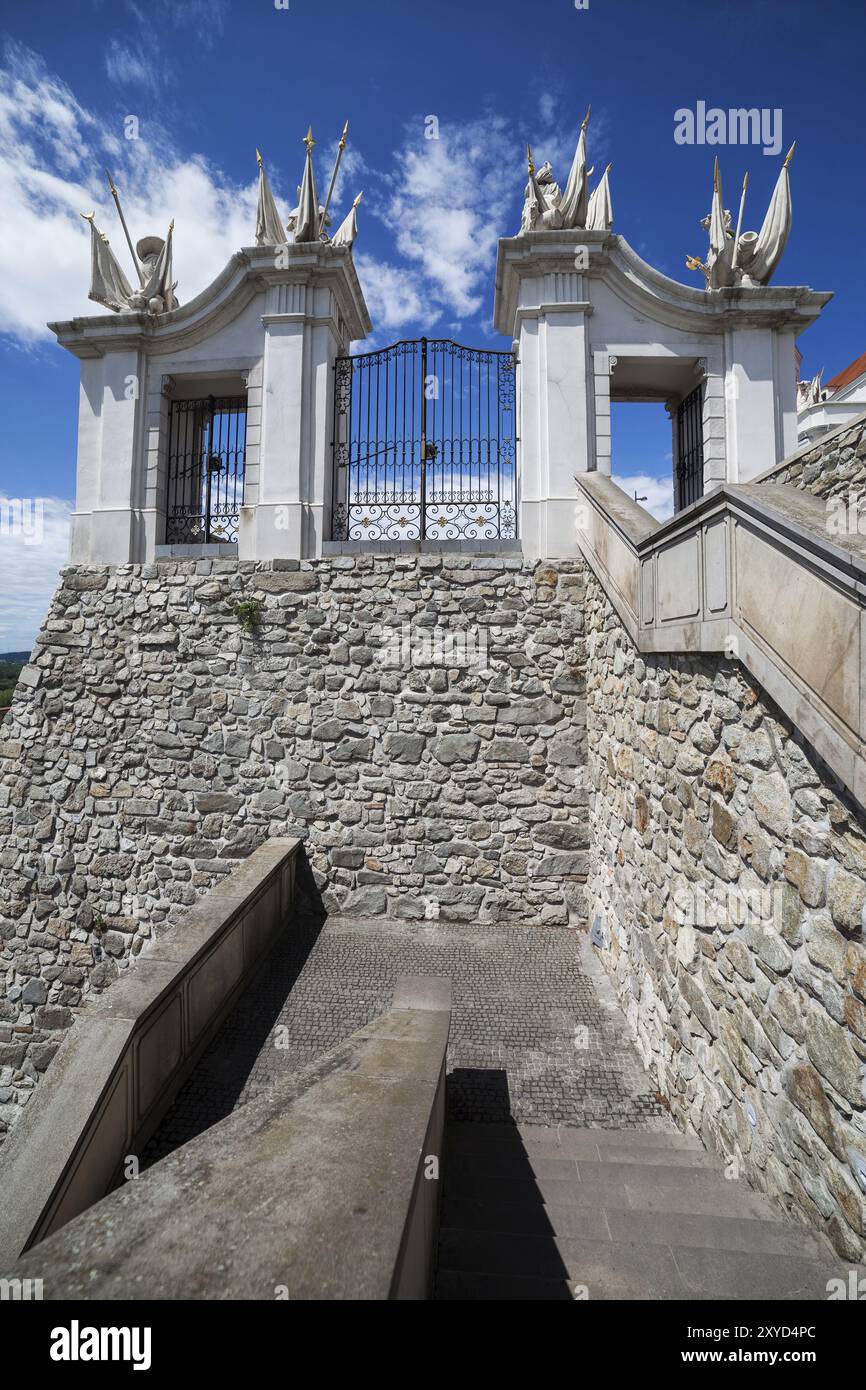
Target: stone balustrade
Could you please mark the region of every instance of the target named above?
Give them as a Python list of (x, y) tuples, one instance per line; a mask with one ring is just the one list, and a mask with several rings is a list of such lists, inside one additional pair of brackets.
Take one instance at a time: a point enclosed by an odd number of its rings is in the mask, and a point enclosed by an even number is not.
[(797, 488), (756, 483), (722, 486), (661, 525), (601, 473), (579, 476), (578, 533), (581, 548), (640, 652), (720, 652), (739, 659), (791, 719), (858, 802), (866, 804), (866, 695), (861, 678), (866, 630), (866, 537), (828, 531), (824, 500)]

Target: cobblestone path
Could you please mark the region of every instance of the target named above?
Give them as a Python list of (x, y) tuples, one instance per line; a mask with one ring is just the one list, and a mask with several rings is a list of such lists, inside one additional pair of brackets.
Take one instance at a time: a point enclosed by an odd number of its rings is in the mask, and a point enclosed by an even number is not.
[(605, 975), (581, 933), (564, 928), (403, 922), (393, 919), (304, 919), (297, 923), (271, 953), (199, 1063), (142, 1156), (143, 1167), (155, 1161), (267, 1088), (274, 1080), (305, 1065), (389, 1008), (397, 974), (447, 975), (452, 981), (452, 1019), (448, 1061), (448, 1111), (450, 1120), (616, 1128), (673, 1129), (628, 1037), (624, 1019)]

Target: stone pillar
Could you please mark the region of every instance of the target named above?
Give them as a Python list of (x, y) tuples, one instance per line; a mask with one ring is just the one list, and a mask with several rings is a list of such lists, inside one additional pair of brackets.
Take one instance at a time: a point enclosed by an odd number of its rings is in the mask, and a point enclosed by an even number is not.
[[(141, 351), (134, 348), (106, 352), (101, 358), (86, 363), (82, 381), (75, 519), (72, 534), (72, 559), (83, 564), (95, 558), (99, 564), (124, 564), (138, 557), (137, 513), (140, 505), (141, 401), (144, 385), (144, 363)], [(89, 525), (84, 522), (89, 511)]]
[(794, 370), (794, 332), (789, 328), (755, 326), (745, 323), (730, 328), (725, 335), (725, 388), (728, 458), (727, 479), (732, 482), (744, 482), (761, 473), (797, 448), (796, 396)]
[[(533, 245), (532, 238), (517, 238), (500, 243), (495, 316), (498, 329), (516, 339), (519, 364), (519, 450), (520, 532), (524, 554), (531, 558), (556, 558), (578, 555), (575, 474), (595, 467), (594, 449), (596, 424), (592, 369), (588, 343), (587, 316), (591, 310), (585, 295), (585, 276), (577, 253), (585, 233), (564, 233), (546, 244)], [(520, 251), (512, 257), (507, 248), (520, 245)]]
[(240, 534), (240, 558), (306, 558), (321, 554), (322, 541), (329, 539), (333, 469), (332, 444), (335, 358), (349, 351), (351, 337), (362, 337), (370, 327), (350, 258), (319, 246), (288, 246), (289, 275), (269, 284), (263, 317), (264, 339), (257, 506), (246, 510)]

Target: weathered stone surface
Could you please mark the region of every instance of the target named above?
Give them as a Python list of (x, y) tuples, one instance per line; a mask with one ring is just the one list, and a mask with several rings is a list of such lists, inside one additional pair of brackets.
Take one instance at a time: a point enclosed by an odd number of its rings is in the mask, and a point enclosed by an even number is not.
[[(24, 1062), (45, 1056), (71, 1015), (238, 861), (271, 835), (302, 835), (309, 863), (308, 896), (316, 906), (378, 916), (398, 908), (404, 921), (578, 923), (587, 910), (576, 892), (586, 874), (587, 819), (583, 561), (540, 567), (513, 557), (342, 555), (306, 564), (163, 561), (157, 566), (65, 570), (32, 661), (26, 668), (0, 744), (0, 872), (4, 873), (0, 952), (0, 1026), (29, 1028), (13, 1046)], [(36, 1078), (29, 1074), (11, 1084), (10, 1108), (25, 1103)], [(238, 609), (256, 603), (255, 631), (245, 630)], [(554, 582), (537, 582), (549, 568)]]
[(843, 1096), (855, 1107), (862, 1109), (866, 1103), (863, 1087), (866, 1074), (864, 1063), (851, 1046), (845, 1029), (821, 1012), (813, 1011), (807, 1019), (806, 1030), (806, 1046), (808, 1054), (818, 1072)]
[(456, 733), (443, 735), (432, 742), (431, 747), (432, 756), (439, 762), (446, 766), (452, 766), (456, 763), (470, 763), (476, 758), (480, 742), (478, 736), (471, 734)]
[[(862, 812), (840, 801), (820, 762), (735, 662), (708, 656), (637, 655), (599, 584), (591, 577), (587, 589), (587, 732), (591, 786), (589, 899), (605, 923), (610, 940), (602, 953), (645, 1061), (682, 1124), (696, 1125), (725, 1155), (733, 1154), (761, 1189), (792, 1194), (806, 1218), (822, 1227), (841, 1251), (866, 1252), (848, 1185), (850, 1128), (866, 1142), (866, 949), (862, 937), (866, 887), (866, 823)], [(640, 680), (630, 684), (626, 673), (640, 668)], [(754, 1108), (756, 1126), (747, 1119), (746, 1102)]]

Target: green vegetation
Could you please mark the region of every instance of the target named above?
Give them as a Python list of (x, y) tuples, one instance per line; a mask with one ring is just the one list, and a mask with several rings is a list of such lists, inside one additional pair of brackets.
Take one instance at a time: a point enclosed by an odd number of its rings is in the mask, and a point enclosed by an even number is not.
[(8, 653), (0, 656), (0, 708), (8, 706), (11, 702), (14, 688), (21, 670), (28, 658), (28, 654), (14, 653)]
[(233, 610), (243, 629), (251, 634), (255, 634), (258, 630), (264, 606), (263, 602), (257, 599), (243, 600), (236, 604)]

